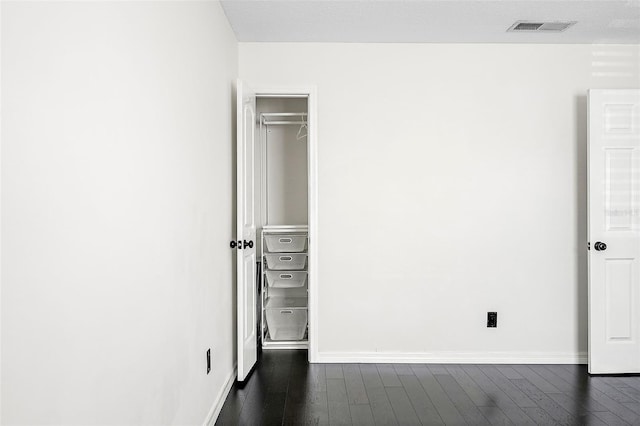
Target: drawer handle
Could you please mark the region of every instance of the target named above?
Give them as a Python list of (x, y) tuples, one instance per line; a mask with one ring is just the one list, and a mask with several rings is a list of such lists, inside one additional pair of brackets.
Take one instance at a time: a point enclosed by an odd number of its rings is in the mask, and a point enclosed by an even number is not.
[(292, 261), (292, 257), (290, 256), (280, 256), (279, 259), (281, 261)]
[(279, 241), (281, 243), (291, 243), (292, 241), (292, 239), (290, 238), (280, 238)]
[(283, 279), (292, 279), (292, 274), (280, 274), (280, 278)]
[(291, 310), (281, 310), (280, 313), (283, 314), (293, 314), (293, 311)]

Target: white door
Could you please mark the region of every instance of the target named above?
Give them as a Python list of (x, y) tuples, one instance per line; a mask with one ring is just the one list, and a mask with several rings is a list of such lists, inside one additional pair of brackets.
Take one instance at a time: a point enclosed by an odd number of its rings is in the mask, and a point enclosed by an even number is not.
[(614, 373), (640, 373), (640, 90), (590, 90), (589, 95), (589, 161), (588, 194), (589, 214), (589, 372), (593, 374)]
[(253, 91), (238, 79), (237, 86), (237, 243), (237, 331), (238, 380), (242, 381), (246, 378), (257, 359), (257, 325), (256, 250), (256, 231), (254, 197), (255, 188), (254, 173), (254, 161), (256, 110), (256, 97)]

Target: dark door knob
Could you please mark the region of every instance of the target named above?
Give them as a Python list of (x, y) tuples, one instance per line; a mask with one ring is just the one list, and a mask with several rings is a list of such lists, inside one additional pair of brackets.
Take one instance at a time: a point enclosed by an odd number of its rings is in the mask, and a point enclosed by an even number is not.
[(605, 243), (601, 242), (596, 242), (594, 245), (594, 249), (597, 251), (603, 251), (607, 249), (607, 245)]
[(254, 244), (252, 240), (248, 241), (248, 243), (245, 239), (243, 242), (243, 248), (247, 249), (246, 248), (248, 247), (252, 249)]
[(237, 247), (238, 249), (242, 249), (241, 241), (237, 241), (237, 242), (234, 240), (230, 242), (230, 247), (233, 249)]

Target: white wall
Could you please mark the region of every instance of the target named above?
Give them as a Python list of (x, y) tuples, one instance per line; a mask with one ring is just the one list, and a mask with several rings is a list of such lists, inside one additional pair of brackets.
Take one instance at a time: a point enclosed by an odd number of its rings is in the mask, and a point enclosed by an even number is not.
[[(237, 72), (237, 44), (218, 2), (2, 2), (2, 423), (8, 424), (202, 424), (233, 370), (235, 339), (232, 253), (227, 246), (233, 231), (232, 84)], [(214, 370), (205, 375), (205, 350), (212, 348)]]
[[(587, 325), (586, 220), (586, 93), (589, 88), (640, 87), (638, 46), (539, 45), (254, 44), (240, 43), (240, 75), (253, 86), (318, 86), (319, 214), (319, 308), (318, 341), (321, 361), (377, 359), (557, 362), (585, 361)], [(498, 311), (498, 329), (486, 329), (486, 312)]]

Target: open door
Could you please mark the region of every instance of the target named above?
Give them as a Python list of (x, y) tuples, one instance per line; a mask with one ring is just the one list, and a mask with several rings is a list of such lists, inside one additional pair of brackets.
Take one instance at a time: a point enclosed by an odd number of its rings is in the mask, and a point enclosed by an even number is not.
[(589, 95), (589, 175), (588, 180), (589, 246), (589, 372), (593, 374), (640, 373), (640, 90), (590, 90)]
[(238, 381), (243, 381), (247, 377), (257, 360), (257, 326), (256, 307), (257, 299), (256, 276), (256, 226), (254, 201), (255, 183), (254, 179), (255, 165), (255, 144), (256, 98), (255, 93), (238, 79), (237, 84), (237, 247), (237, 354)]

